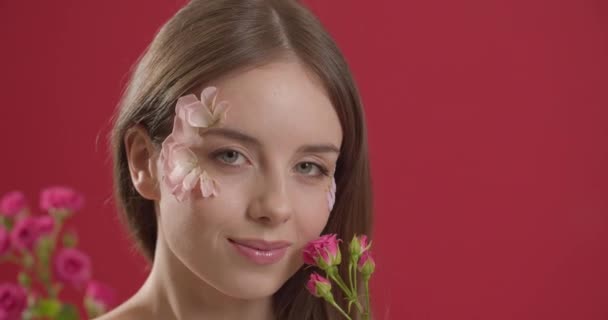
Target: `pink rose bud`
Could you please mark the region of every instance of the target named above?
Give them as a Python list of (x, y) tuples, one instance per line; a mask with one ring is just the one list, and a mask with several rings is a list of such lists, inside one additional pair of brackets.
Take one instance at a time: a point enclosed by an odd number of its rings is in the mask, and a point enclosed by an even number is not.
[(8, 217), (12, 217), (16, 215), (23, 210), (27, 206), (25, 197), (23, 193), (19, 191), (14, 191), (4, 195), (0, 200), (0, 214)]
[(303, 258), (305, 263), (311, 265), (315, 265), (324, 270), (328, 269), (329, 267), (338, 265), (341, 261), (341, 255), (338, 244), (340, 240), (336, 239), (337, 235), (335, 233), (322, 236), (316, 240), (309, 242), (303, 250)]
[(355, 235), (351, 241), (349, 248), (351, 253), (351, 256), (357, 259), (366, 251), (368, 250), (370, 246), (368, 243), (368, 239), (366, 235), (362, 235), (358, 237)]
[(116, 299), (116, 295), (114, 289), (104, 284), (97, 281), (90, 281), (87, 286), (85, 293), (85, 299), (88, 299), (88, 303), (93, 303), (100, 314), (104, 313), (114, 306)]
[(331, 284), (329, 280), (323, 277), (314, 271), (310, 276), (309, 280), (306, 285), (307, 289), (313, 296), (317, 297), (321, 297), (330, 301), (333, 300), (333, 296), (331, 292)]
[(40, 235), (44, 235), (52, 233), (54, 229), (55, 223), (54, 218), (50, 216), (46, 215), (37, 218), (38, 230)]
[(375, 263), (373, 259), (370, 251), (365, 251), (367, 252), (364, 252), (359, 261), (358, 266), (358, 270), (362, 273), (363, 277), (369, 279), (369, 278), (374, 271), (375, 267)]
[(5, 228), (1, 226), (0, 227), (0, 256), (4, 255), (5, 254), (9, 251), (10, 247), (10, 240), (9, 235)]
[(26, 309), (27, 303), (27, 295), (25, 289), (15, 284), (8, 283), (0, 284), (0, 319), (5, 320), (18, 320), (22, 319), (22, 312)]
[(32, 250), (36, 242), (39, 238), (41, 234), (39, 228), (38, 219), (34, 217), (28, 216), (17, 221), (13, 227), (11, 231), (11, 243), (14, 248), (21, 250)]
[(54, 267), (54, 272), (57, 279), (62, 282), (70, 285), (78, 289), (82, 288), (90, 280), (92, 271), (90, 258), (82, 252), (74, 248), (63, 248), (58, 252), (53, 261)]
[(48, 188), (42, 191), (40, 199), (40, 208), (46, 211), (59, 209), (63, 209), (73, 211), (77, 211), (81, 209), (84, 203), (84, 198), (81, 194), (70, 188), (59, 186)]

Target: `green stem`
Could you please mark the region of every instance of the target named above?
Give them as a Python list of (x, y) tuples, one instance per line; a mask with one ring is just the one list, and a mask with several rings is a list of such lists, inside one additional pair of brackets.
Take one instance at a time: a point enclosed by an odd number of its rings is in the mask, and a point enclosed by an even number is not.
[[(50, 298), (55, 299), (58, 297), (58, 291), (61, 290), (53, 285), (53, 278), (52, 273), (50, 270), (50, 261), (39, 261), (39, 268), (38, 273), (39, 279), (42, 283), (47, 293)], [(50, 246), (49, 250), (48, 257), (53, 257), (53, 254), (56, 248), (57, 239), (62, 228), (65, 220), (61, 213), (56, 213), (52, 215), (55, 221), (55, 225), (53, 230), (50, 236)]]
[(363, 312), (362, 309), (362, 307), (359, 301), (358, 283), (357, 276), (357, 260), (355, 260), (354, 263), (353, 282), (354, 294), (356, 305), (359, 311), (359, 312)]
[(335, 301), (330, 301), (330, 304), (336, 308), (346, 319), (351, 320), (353, 319), (338, 305), (337, 305)]
[(327, 275), (343, 290), (346, 295), (346, 296), (350, 298), (352, 296), (352, 292), (351, 291), (346, 285), (340, 276), (339, 273), (335, 272), (328, 272), (328, 274)]
[(356, 267), (357, 269), (356, 263), (355, 261), (355, 265), (353, 269), (354, 270), (353, 275), (353, 283), (354, 291), (358, 296), (357, 279), (357, 272)]
[(370, 314), (371, 312), (370, 307), (370, 303), (369, 284), (369, 278), (366, 278), (365, 281), (366, 300), (366, 306), (365, 319), (368, 320), (370, 319)]
[[(350, 288), (353, 289), (354, 289), (353, 283), (354, 285), (353, 278), (353, 265), (352, 258), (349, 262), (349, 278)], [(355, 290), (354, 290), (355, 292), (357, 291)]]

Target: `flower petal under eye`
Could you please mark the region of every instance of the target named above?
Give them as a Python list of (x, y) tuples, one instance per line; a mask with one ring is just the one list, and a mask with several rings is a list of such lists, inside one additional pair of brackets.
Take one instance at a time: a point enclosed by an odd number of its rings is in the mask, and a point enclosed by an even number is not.
[(203, 171), (201, 175), (200, 176), (200, 184), (202, 195), (205, 199), (206, 198), (213, 196), (217, 196), (219, 192), (219, 187), (216, 181), (209, 176), (206, 171)]

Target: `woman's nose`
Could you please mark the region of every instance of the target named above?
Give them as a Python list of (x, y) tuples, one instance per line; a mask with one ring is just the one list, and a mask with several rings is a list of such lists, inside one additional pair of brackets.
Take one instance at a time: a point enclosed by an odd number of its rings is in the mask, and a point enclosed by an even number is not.
[(256, 186), (257, 190), (257, 195), (249, 209), (249, 216), (256, 221), (268, 225), (279, 225), (289, 220), (293, 213), (293, 208), (289, 196), (287, 185), (286, 177), (281, 175), (274, 176), (260, 179), (260, 183)]

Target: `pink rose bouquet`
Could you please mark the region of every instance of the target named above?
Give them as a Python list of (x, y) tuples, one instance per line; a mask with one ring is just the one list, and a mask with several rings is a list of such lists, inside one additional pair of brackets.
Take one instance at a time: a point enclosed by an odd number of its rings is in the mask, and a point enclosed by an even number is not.
[[(368, 244), (368, 238), (364, 235), (359, 236), (355, 235), (349, 245), (349, 252), (348, 267), (349, 275), (348, 284), (343, 280), (338, 271), (338, 267), (342, 262), (342, 258), (339, 246), (340, 239), (334, 234), (328, 234), (308, 243), (303, 252), (303, 259), (306, 264), (317, 267), (325, 272), (326, 278), (315, 272), (311, 274), (306, 286), (312, 295), (322, 298), (335, 308), (347, 319), (352, 320), (351, 312), (356, 312), (365, 319), (370, 319), (370, 314), (369, 281), (375, 268), (375, 263), (370, 252), (371, 242)], [(333, 281), (344, 293), (348, 302), (348, 309), (345, 311), (337, 304), (331, 292), (331, 281)], [(362, 305), (359, 300), (361, 296), (359, 293), (358, 282), (358, 275), (363, 280), (364, 290), (365, 306)], [(357, 306), (354, 310), (350, 307)]]
[(32, 214), (24, 194), (18, 191), (9, 192), (0, 198), (0, 263), (13, 263), (20, 267), (16, 281), (0, 283), (0, 320), (45, 319), (68, 320), (77, 320), (79, 316), (77, 304), (61, 300), (60, 294), (65, 288), (82, 292), (83, 299), (77, 303), (82, 305), (88, 317), (96, 317), (108, 311), (114, 304), (114, 294), (112, 288), (92, 279), (92, 264), (89, 256), (77, 248), (77, 238), (75, 233), (64, 231), (63, 227), (69, 218), (84, 206), (84, 196), (70, 188), (60, 186), (48, 188), (42, 191), (39, 205), (44, 214)]

